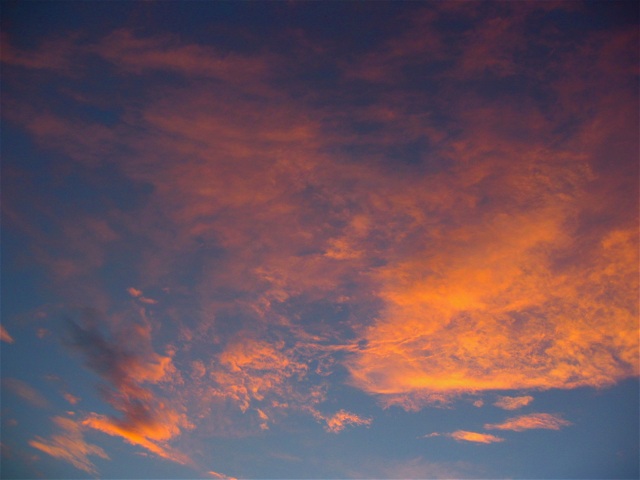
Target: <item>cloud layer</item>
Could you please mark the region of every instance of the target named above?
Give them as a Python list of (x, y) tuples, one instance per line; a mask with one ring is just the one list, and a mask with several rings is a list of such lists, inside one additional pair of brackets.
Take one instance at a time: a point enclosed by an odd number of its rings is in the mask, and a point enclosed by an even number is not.
[[(368, 51), (353, 56), (333, 43), (317, 44), (303, 32), (282, 31), (288, 47), (262, 43), (249, 53), (167, 34), (153, 34), (122, 28), (89, 38), (73, 35), (24, 50), (3, 38), (3, 61), (11, 94), (5, 97), (4, 120), (29, 135), (40, 148), (63, 158), (49, 168), (50, 189), (35, 188), (43, 179), (15, 164), (6, 173), (13, 179), (2, 213), (12, 228), (26, 236), (31, 259), (46, 269), (58, 294), (70, 305), (93, 306), (69, 325), (66, 344), (99, 379), (102, 398), (118, 415), (90, 411), (77, 423), (58, 418), (61, 435), (33, 441), (32, 445), (94, 474), (88, 455), (107, 456), (99, 448), (82, 443), (81, 429), (92, 428), (184, 465), (194, 461), (173, 445), (187, 432), (197, 429), (227, 435), (265, 432), (294, 412), (308, 414), (332, 433), (373, 424), (369, 416), (326, 405), (333, 385), (346, 384), (374, 397), (385, 407), (396, 405), (411, 411), (466, 395), (608, 386), (638, 374), (637, 85), (637, 30), (623, 28), (580, 35), (564, 32), (552, 12), (566, 14), (582, 7), (565, 4), (496, 4), (494, 9), (445, 3), (426, 5), (396, 19), (399, 26)], [(484, 427), (497, 430), (557, 429), (569, 423), (551, 414), (529, 414)], [(446, 435), (459, 441), (492, 443), (504, 441), (495, 435), (459, 430)], [(526, 407), (534, 397), (504, 395), (493, 404), (508, 411)], [(87, 191), (90, 201), (69, 200), (59, 191)], [(38, 74), (54, 83), (58, 98), (52, 98)], [(461, 20), (461, 33), (442, 27), (453, 19)], [(81, 85), (101, 83), (107, 77), (109, 84), (88, 93)], [(2, 327), (1, 341), (12, 343), (13, 339)], [(65, 458), (61, 452), (65, 444), (74, 446)]]

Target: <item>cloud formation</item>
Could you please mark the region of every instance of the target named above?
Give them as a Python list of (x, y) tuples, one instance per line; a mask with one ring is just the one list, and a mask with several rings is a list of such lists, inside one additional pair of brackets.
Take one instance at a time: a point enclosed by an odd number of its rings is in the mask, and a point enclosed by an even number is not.
[(164, 382), (178, 381), (170, 355), (164, 356), (155, 353), (151, 346), (151, 326), (143, 316), (143, 323), (130, 323), (116, 326), (111, 339), (101, 332), (91, 313), (87, 312), (81, 320), (83, 324), (71, 322), (71, 346), (82, 353), (89, 368), (97, 373), (110, 384), (110, 388), (102, 388), (103, 397), (123, 416), (119, 418), (93, 413), (82, 420), (82, 426), (93, 428), (109, 435), (121, 437), (129, 443), (140, 446), (161, 457), (185, 464), (191, 462), (187, 456), (172, 449), (167, 442), (180, 435), (182, 430), (193, 428), (186, 415), (147, 386)]
[(2, 378), (2, 387), (7, 389), (27, 401), (32, 405), (39, 408), (45, 408), (50, 405), (46, 398), (43, 397), (41, 393), (23, 381), (13, 378)]
[(8, 343), (12, 343), (15, 341), (14, 340), (8, 332), (3, 325), (0, 325), (0, 341), (2, 341)]
[(488, 424), (484, 425), (484, 429), (494, 429), (503, 430), (522, 431), (532, 429), (545, 429), (558, 430), (563, 427), (571, 425), (571, 422), (563, 419), (559, 416), (546, 413), (534, 413), (508, 419), (502, 423), (496, 424)]
[(212, 471), (208, 471), (207, 474), (213, 478), (225, 480), (236, 480), (235, 477), (231, 477), (218, 472)]
[(524, 407), (530, 403), (535, 399), (531, 396), (518, 396), (514, 397), (506, 396), (499, 396), (496, 401), (493, 405), (506, 410), (515, 410)]
[[(307, 412), (336, 434), (349, 425), (368, 426), (372, 420), (341, 409), (334, 414), (321, 413), (319, 405), (329, 397), (331, 382), (345, 382), (379, 399), (382, 406), (398, 405), (408, 410), (489, 392), (604, 387), (638, 374), (637, 111), (636, 65), (626, 52), (637, 49), (637, 32), (591, 33), (580, 39), (532, 34), (529, 22), (568, 5), (496, 5), (495, 10), (434, 3), (403, 19), (404, 28), (358, 59), (336, 56), (329, 94), (318, 77), (301, 82), (298, 63), (318, 61), (322, 47), (301, 54), (265, 47), (253, 54), (219, 49), (169, 35), (148, 35), (121, 28), (86, 44), (74, 38), (27, 52), (4, 48), (3, 63), (12, 68), (10, 82), (18, 83), (25, 71), (48, 71), (50, 75), (95, 75), (77, 68), (90, 61), (100, 66), (99, 75), (128, 84), (128, 97), (101, 93), (84, 96), (69, 87), (59, 95), (77, 110), (65, 111), (29, 82), (23, 95), (44, 95), (37, 109), (26, 100), (10, 109), (8, 120), (32, 136), (40, 147), (62, 153), (66, 168), (90, 178), (109, 166), (126, 189), (140, 193), (119, 202), (102, 198), (92, 210), (59, 208), (29, 182), (11, 182), (25, 190), (2, 211), (29, 237), (31, 250), (72, 304), (93, 304), (109, 316), (70, 324), (70, 344), (104, 383), (100, 392), (119, 417), (92, 412), (79, 423), (180, 463), (190, 460), (170, 446), (184, 432), (212, 422), (219, 433), (236, 420), (265, 431), (293, 410)], [(492, 429), (560, 428), (566, 421), (548, 414), (532, 414), (485, 426)], [(461, 430), (446, 435), (460, 441), (492, 443), (504, 440), (493, 435)], [(511, 411), (529, 405), (533, 396), (501, 396), (493, 405)], [(107, 104), (118, 112), (112, 123), (76, 113)], [(138, 289), (113, 279), (105, 264), (126, 265)], [(452, 34), (441, 27), (454, 16), (479, 27)], [(541, 66), (531, 65), (530, 49), (550, 52)], [(36, 205), (44, 226), (30, 220), (23, 204)], [(126, 308), (115, 299), (129, 294)], [(1, 328), (1, 341), (14, 340)]]
[(330, 416), (324, 416), (318, 412), (315, 417), (326, 422), (326, 431), (333, 433), (340, 433), (347, 425), (362, 425), (369, 426), (373, 420), (369, 418), (364, 418), (356, 414), (346, 411), (342, 409)]
[(469, 431), (459, 430), (445, 435), (459, 441), (463, 441), (467, 442), (487, 444), (496, 443), (504, 441), (504, 439), (493, 435)]
[(82, 430), (82, 426), (73, 420), (66, 418), (57, 416), (52, 419), (56, 426), (60, 429), (60, 433), (52, 435), (50, 439), (45, 439), (37, 437), (29, 442), (29, 445), (49, 455), (67, 461), (77, 468), (91, 475), (97, 475), (98, 473), (94, 464), (89, 460), (88, 456), (97, 456), (104, 459), (109, 459), (109, 457), (101, 447), (89, 443), (84, 440)]

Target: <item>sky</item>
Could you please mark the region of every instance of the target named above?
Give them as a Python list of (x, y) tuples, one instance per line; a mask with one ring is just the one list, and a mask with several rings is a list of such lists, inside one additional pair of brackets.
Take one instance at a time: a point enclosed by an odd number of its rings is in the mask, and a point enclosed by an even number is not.
[(2, 1), (1, 29), (2, 247), (1, 407), (2, 478), (223, 479), (266, 478), (637, 478), (639, 474), (639, 40), (639, 8), (637, 2), (194, 2)]

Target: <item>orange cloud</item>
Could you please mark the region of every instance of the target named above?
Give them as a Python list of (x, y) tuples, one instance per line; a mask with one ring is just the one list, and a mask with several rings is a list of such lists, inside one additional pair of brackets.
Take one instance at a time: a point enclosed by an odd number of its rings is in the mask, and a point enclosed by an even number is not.
[(246, 411), (252, 402), (265, 400), (266, 397), (285, 398), (289, 395), (291, 387), (290, 379), (303, 378), (306, 374), (308, 369), (307, 365), (296, 360), (292, 357), (292, 353), (284, 349), (284, 343), (271, 344), (261, 341), (249, 339), (241, 339), (236, 342), (230, 343), (224, 351), (219, 355), (218, 366), (210, 371), (210, 377), (214, 382), (210, 395), (233, 399), (242, 411)]
[[(549, 77), (568, 79), (559, 83), (536, 75), (549, 98), (558, 98), (561, 112), (501, 93), (490, 100), (472, 89), (454, 97), (445, 89), (423, 98), (404, 90), (404, 71), (448, 40), (433, 27), (439, 9), (417, 16), (410, 29), (359, 64), (344, 67), (345, 82), (352, 78), (391, 87), (381, 100), (363, 108), (313, 107), (313, 102), (264, 85), (270, 58), (220, 54), (211, 48), (184, 44), (171, 37), (144, 38), (118, 30), (91, 50), (114, 65), (117, 73), (144, 75), (157, 69), (199, 79), (182, 89), (164, 85), (156, 101), (127, 108), (138, 124), (135, 133), (63, 119), (46, 112), (21, 111), (13, 116), (44, 146), (60, 149), (77, 162), (95, 165), (111, 145), (126, 145), (117, 166), (128, 180), (154, 186), (147, 202), (130, 216), (120, 212), (107, 220), (66, 221), (55, 247), (42, 240), (38, 256), (64, 279), (80, 278), (102, 266), (109, 242), (118, 239), (112, 218), (144, 240), (145, 252), (135, 265), (145, 285), (153, 281), (184, 293), (186, 306), (167, 311), (180, 327), (183, 350), (202, 348), (202, 361), (190, 363), (194, 398), (228, 400), (245, 412), (252, 407), (272, 421), (285, 405), (308, 409), (325, 398), (323, 388), (303, 392), (300, 381), (315, 371), (329, 378), (333, 365), (346, 365), (351, 384), (389, 404), (415, 409), (462, 394), (490, 391), (604, 386), (638, 374), (637, 278), (638, 252), (636, 187), (621, 177), (635, 179), (636, 149), (615, 151), (628, 176), (610, 173), (602, 153), (624, 144), (621, 132), (637, 137), (635, 99), (622, 72), (615, 85), (603, 84), (578, 63), (566, 68), (561, 48)], [(167, 452), (164, 444), (186, 427), (175, 406), (171, 423), (159, 427), (160, 400), (149, 385), (169, 384), (180, 376), (171, 354), (157, 354), (151, 347), (151, 325), (136, 323), (110, 338), (89, 327), (76, 332), (76, 343), (91, 368), (114, 386), (110, 402), (124, 415), (122, 420), (92, 415), (88, 425), (158, 452)], [(508, 20), (493, 19), (456, 44), (460, 54), (445, 83), (466, 82), (480, 72), (503, 78), (530, 68), (516, 58), (527, 39), (518, 35), (524, 16)], [(584, 40), (603, 73), (617, 50), (626, 50), (634, 38), (597, 39)], [(430, 146), (416, 155), (416, 165), (405, 163), (405, 151), (394, 147), (422, 141)], [(320, 303), (340, 321), (315, 321), (314, 302)], [(352, 133), (355, 120), (379, 126), (373, 134)], [(131, 409), (141, 401), (153, 422), (141, 422)], [(190, 261), (198, 265), (188, 283), (180, 279)], [(335, 428), (357, 419), (345, 413), (333, 420)], [(144, 303), (143, 291), (131, 287), (129, 293)], [(573, 98), (576, 91), (584, 92), (588, 107)], [(216, 91), (200, 84), (205, 78), (216, 82)], [(575, 123), (575, 134), (558, 132)], [(233, 332), (254, 332), (251, 340)], [(434, 120), (441, 109), (449, 120)]]
[(158, 303), (157, 300), (143, 296), (143, 291), (140, 290), (133, 287), (131, 287), (127, 289), (127, 291), (132, 297), (136, 298), (141, 302), (147, 304), (153, 305)]
[(0, 325), (0, 341), (3, 341), (7, 343), (12, 343), (15, 341), (4, 327), (3, 325)]
[(320, 412), (314, 411), (314, 416), (318, 419), (326, 422), (326, 431), (333, 433), (338, 433), (343, 430), (347, 425), (362, 425), (369, 426), (373, 420), (369, 418), (364, 418), (342, 409), (330, 416), (323, 416)]
[(506, 410), (515, 410), (523, 407), (527, 405), (533, 401), (533, 396), (523, 396), (515, 397), (503, 396), (499, 396), (497, 400), (493, 405)]
[(493, 435), (461, 430), (459, 430), (446, 435), (458, 441), (464, 441), (476, 443), (480, 443), (487, 444), (500, 442), (504, 441), (504, 439)]
[[(353, 384), (369, 392), (383, 395), (381, 401), (386, 404), (397, 403), (411, 409), (455, 394), (490, 390), (572, 388), (583, 385), (604, 386), (638, 374), (637, 284), (638, 244), (637, 232), (629, 228), (600, 232), (600, 241), (590, 246), (589, 260), (571, 257), (572, 247), (579, 238), (564, 226), (583, 209), (574, 199), (589, 197), (586, 188), (589, 176), (578, 163), (544, 167), (544, 161), (534, 155), (530, 163), (540, 168), (538, 176), (529, 178), (521, 169), (530, 168), (526, 160), (492, 175), (490, 191), (497, 197), (513, 197), (514, 205), (509, 213), (500, 207), (478, 211), (478, 220), (467, 217), (464, 209), (450, 211), (454, 224), (462, 223), (436, 236), (431, 233), (430, 242), (402, 261), (379, 269), (378, 277), (382, 286), (379, 295), (386, 303), (377, 322), (361, 330), (362, 348), (347, 362)], [(557, 192), (552, 176), (554, 171), (573, 183), (574, 197), (563, 197)], [(480, 169), (461, 174), (473, 182), (484, 181), (488, 174)], [(515, 206), (529, 197), (536, 207)]]
[(565, 420), (556, 415), (544, 413), (536, 413), (512, 418), (511, 418), (500, 424), (485, 424), (483, 428), (490, 429), (522, 431), (530, 429), (547, 429), (558, 430), (565, 426), (571, 425), (571, 422)]
[(91, 475), (97, 475), (97, 471), (94, 464), (87, 458), (91, 455), (106, 459), (110, 458), (103, 449), (95, 445), (86, 442), (83, 437), (81, 425), (70, 419), (62, 417), (54, 417), (52, 421), (61, 429), (61, 433), (53, 435), (49, 440), (38, 437), (28, 442), (31, 446), (54, 457), (67, 461), (77, 468)]
[(122, 414), (122, 418), (116, 418), (95, 413), (90, 414), (82, 421), (82, 425), (95, 429), (112, 436), (118, 436), (131, 444), (140, 446), (159, 456), (184, 464), (190, 463), (188, 456), (174, 450), (167, 444), (170, 440), (180, 435), (184, 429), (195, 428), (185, 414), (172, 407), (168, 399), (162, 398), (144, 384), (155, 384), (172, 381), (177, 374), (170, 355), (164, 356), (155, 353), (151, 346), (151, 327), (143, 315), (144, 323), (130, 323), (125, 326), (121, 326), (112, 334), (112, 338), (105, 336), (89, 318), (83, 318), (83, 324), (72, 323), (71, 328), (74, 347), (83, 353), (90, 368), (111, 383), (112, 389), (102, 391), (105, 397), (114, 408)]
[(127, 289), (127, 291), (132, 297), (137, 298), (143, 295), (143, 292), (140, 290), (133, 287), (131, 287)]
[(103, 415), (93, 414), (82, 421), (82, 425), (95, 429), (112, 436), (118, 436), (133, 445), (138, 445), (159, 456), (183, 464), (192, 463), (188, 456), (174, 450), (164, 443), (170, 439), (180, 434), (182, 428), (194, 428), (183, 415), (162, 407), (153, 411), (141, 406), (129, 406), (123, 420), (114, 419)]
[(208, 471), (207, 474), (213, 478), (224, 480), (238, 480), (234, 477), (231, 477), (218, 472), (212, 471)]

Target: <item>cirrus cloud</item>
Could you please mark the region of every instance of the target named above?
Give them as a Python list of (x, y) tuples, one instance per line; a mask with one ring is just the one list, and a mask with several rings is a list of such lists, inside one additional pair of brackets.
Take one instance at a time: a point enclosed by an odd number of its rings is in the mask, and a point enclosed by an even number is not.
[(499, 396), (494, 405), (500, 408), (507, 410), (515, 410), (523, 407), (531, 403), (535, 399), (531, 396), (518, 396), (514, 397), (506, 396)]
[(532, 429), (545, 429), (558, 430), (563, 427), (571, 425), (571, 422), (563, 419), (559, 416), (546, 413), (534, 413), (508, 419), (501, 423), (497, 424), (485, 424), (484, 429), (491, 429), (521, 431)]

